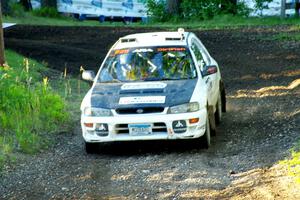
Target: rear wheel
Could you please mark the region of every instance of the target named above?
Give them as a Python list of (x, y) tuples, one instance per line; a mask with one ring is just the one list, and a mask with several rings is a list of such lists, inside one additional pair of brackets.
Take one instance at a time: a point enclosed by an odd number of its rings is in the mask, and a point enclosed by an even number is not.
[(87, 154), (93, 154), (97, 152), (98, 143), (93, 143), (85, 142), (85, 149)]
[(223, 81), (221, 81), (220, 88), (222, 104), (221, 109), (222, 107), (222, 112), (226, 112), (226, 96), (225, 87)]
[(206, 127), (205, 133), (200, 139), (201, 145), (205, 148), (209, 148), (209, 147), (211, 143), (211, 132), (209, 118), (207, 114)]
[(216, 106), (215, 119), (217, 125), (221, 123), (222, 113), (222, 103), (221, 92), (219, 92), (217, 104)]

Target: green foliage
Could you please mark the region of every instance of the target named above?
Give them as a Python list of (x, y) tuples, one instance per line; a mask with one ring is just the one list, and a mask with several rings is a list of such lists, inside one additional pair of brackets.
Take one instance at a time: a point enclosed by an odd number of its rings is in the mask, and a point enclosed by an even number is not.
[[(297, 183), (300, 184), (300, 152), (299, 150), (297, 151), (292, 151), (291, 159), (286, 160), (281, 162), (281, 164), (287, 166), (289, 173), (290, 176), (294, 177)], [(300, 146), (300, 144), (299, 146), (298, 149)]]
[(150, 15), (153, 21), (157, 21), (162, 22), (168, 21), (171, 17), (170, 16), (166, 11), (166, 4), (165, 0), (147, 0), (147, 4), (146, 4), (148, 11), (148, 15)]
[(300, 184), (300, 141), (298, 141), (298, 143), (292, 148), (291, 153), (291, 157), (288, 159), (280, 162), (280, 163), (288, 168), (289, 174), (290, 176), (294, 177), (297, 183)]
[(43, 70), (43, 68), (39, 68), (35, 65), (30, 63), (26, 59), (21, 63), (19, 59), (19, 66), (16, 61), (21, 57), (12, 52), (7, 52), (6, 57), (14, 63), (13, 68), (7, 66), (0, 69), (0, 154), (0, 168), (9, 158), (12, 151), (19, 150), (23, 152), (32, 154), (46, 147), (48, 143), (49, 135), (63, 128), (69, 121), (69, 115), (66, 111), (64, 100), (52, 90), (48, 84), (48, 80), (46, 79), (42, 82), (36, 81), (42, 79), (37, 70)]
[(252, 9), (247, 6), (244, 1), (239, 1), (236, 6), (236, 11), (237, 11), (236, 13), (238, 16), (247, 17), (249, 16), (252, 10)]
[(14, 1), (10, 1), (9, 4), (8, 14), (13, 17), (24, 17), (26, 14), (23, 6), (20, 4)]
[(300, 34), (298, 33), (280, 33), (280, 34), (273, 36), (273, 39), (277, 40), (286, 41), (300, 41)]
[(61, 18), (61, 16), (58, 12), (57, 9), (56, 9), (52, 7), (44, 7), (42, 8), (33, 10), (32, 13), (35, 16), (41, 17), (56, 18)]
[(206, 19), (210, 19), (214, 16), (220, 14), (221, 11), (219, 7), (219, 0), (183, 0), (182, 4), (181, 2), (182, 13), (184, 18), (189, 19), (197, 19), (201, 20)]
[(148, 14), (154, 19), (154, 21), (164, 22), (168, 21), (173, 22), (185, 21), (190, 20), (196, 20), (200, 21), (201, 20), (211, 19), (218, 15), (229, 14), (236, 14), (240, 16), (248, 16), (251, 10), (248, 8), (244, 2), (238, 2), (237, 4), (233, 4), (231, 1), (223, 0), (182, 0), (180, 7), (181, 7), (180, 11), (180, 15), (171, 15), (166, 12), (166, 0), (148, 0), (147, 3), (148, 10)]

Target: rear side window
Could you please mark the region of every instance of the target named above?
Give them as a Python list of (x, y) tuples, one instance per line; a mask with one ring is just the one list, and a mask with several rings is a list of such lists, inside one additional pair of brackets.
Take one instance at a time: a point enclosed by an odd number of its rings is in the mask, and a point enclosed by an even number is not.
[(206, 55), (205, 51), (201, 49), (200, 45), (198, 44), (196, 40), (192, 40), (192, 42), (191, 49), (195, 56), (196, 60), (196, 62), (200, 68), (200, 69), (202, 72), (205, 71), (208, 65), (209, 61), (209, 57), (210, 56)]

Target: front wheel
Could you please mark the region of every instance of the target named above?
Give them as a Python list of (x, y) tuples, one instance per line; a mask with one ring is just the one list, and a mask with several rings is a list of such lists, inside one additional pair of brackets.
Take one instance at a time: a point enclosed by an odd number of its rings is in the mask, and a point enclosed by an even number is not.
[(211, 144), (211, 134), (210, 123), (208, 115), (207, 114), (206, 127), (205, 133), (200, 139), (201, 145), (206, 148), (210, 148), (209, 147)]

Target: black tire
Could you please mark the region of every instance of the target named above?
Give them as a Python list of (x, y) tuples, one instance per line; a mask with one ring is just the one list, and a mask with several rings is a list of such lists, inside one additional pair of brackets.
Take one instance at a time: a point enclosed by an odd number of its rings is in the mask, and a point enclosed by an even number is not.
[(211, 131), (209, 119), (208, 115), (207, 114), (206, 127), (205, 133), (200, 139), (201, 146), (202, 146), (207, 149), (210, 147), (211, 143)]
[(216, 125), (219, 125), (221, 123), (222, 115), (222, 100), (221, 93), (219, 93), (218, 98), (218, 100), (216, 106), (215, 119)]
[(87, 154), (93, 154), (97, 153), (98, 143), (93, 143), (85, 142), (85, 149)]
[(220, 86), (221, 95), (222, 105), (222, 112), (224, 112), (225, 113), (227, 108), (226, 107), (226, 95), (225, 86), (223, 82), (224, 81), (221, 81)]

